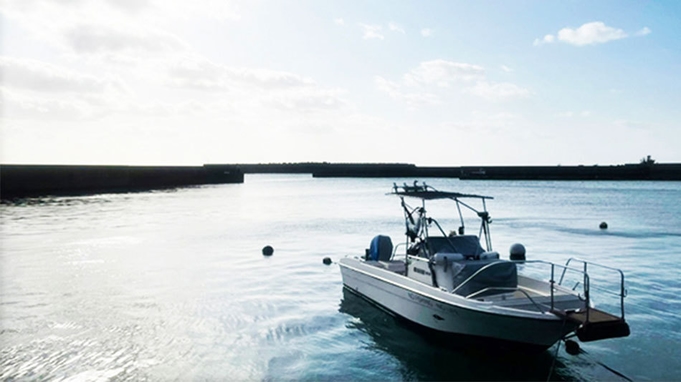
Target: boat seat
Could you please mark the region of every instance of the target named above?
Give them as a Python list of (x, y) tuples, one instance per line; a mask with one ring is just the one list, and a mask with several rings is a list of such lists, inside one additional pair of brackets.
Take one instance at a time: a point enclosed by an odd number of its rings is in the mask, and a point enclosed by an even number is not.
[[(460, 289), (455, 293), (462, 296), (466, 296), (487, 288), (517, 288), (518, 283), (516, 263), (510, 261), (491, 259), (475, 260), (462, 263), (463, 267), (457, 273), (453, 275), (452, 282), (452, 290), (461, 285)], [(468, 278), (484, 267), (492, 263), (496, 263), (482, 272), (468, 282), (463, 284)], [(481, 294), (480, 296), (502, 293), (498, 290), (491, 289), (488, 293)]]
[(431, 255), (439, 252), (446, 253), (458, 253), (463, 255), (468, 258), (475, 258), (486, 251), (481, 247), (478, 236), (473, 235), (459, 235), (461, 236), (439, 237), (429, 237), (425, 240), (426, 246), (429, 248)]

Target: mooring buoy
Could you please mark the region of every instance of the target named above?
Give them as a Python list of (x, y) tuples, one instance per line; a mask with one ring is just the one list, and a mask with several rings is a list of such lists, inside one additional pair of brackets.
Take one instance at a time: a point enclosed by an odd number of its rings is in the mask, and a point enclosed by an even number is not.
[(272, 247), (268, 245), (264, 247), (263, 246), (262, 253), (265, 256), (269, 256), (273, 255), (273, 251), (274, 251), (273, 247)]
[(608, 228), (608, 224), (607, 223), (603, 221), (603, 222), (600, 223), (599, 228), (602, 229), (606, 229)]
[(330, 265), (332, 262), (331, 258), (329, 257), (324, 257), (323, 259), (323, 263), (326, 265)]

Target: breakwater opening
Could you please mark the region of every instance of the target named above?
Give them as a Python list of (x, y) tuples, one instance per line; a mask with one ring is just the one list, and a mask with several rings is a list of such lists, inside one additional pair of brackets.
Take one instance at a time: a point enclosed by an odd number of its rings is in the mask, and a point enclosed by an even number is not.
[(243, 183), (245, 174), (236, 166), (212, 164), (197, 166), (110, 166), (88, 165), (11, 165), (0, 165), (0, 198), (4, 199), (35, 196), (86, 194), (113, 192), (128, 192), (206, 184), (235, 183)]

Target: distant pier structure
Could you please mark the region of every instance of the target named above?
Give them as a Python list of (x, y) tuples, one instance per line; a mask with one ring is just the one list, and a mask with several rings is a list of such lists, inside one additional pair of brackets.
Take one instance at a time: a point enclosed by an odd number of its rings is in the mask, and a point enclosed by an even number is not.
[(5, 199), (36, 196), (86, 194), (139, 191), (207, 184), (236, 183), (244, 183), (244, 174), (239, 168), (229, 165), (177, 166), (110, 166), (88, 165), (30, 165), (9, 164), (0, 166), (0, 198)]

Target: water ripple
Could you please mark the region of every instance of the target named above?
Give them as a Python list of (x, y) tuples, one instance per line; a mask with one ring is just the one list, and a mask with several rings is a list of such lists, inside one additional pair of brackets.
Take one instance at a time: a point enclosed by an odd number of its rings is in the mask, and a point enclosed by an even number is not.
[[(385, 197), (386, 179), (314, 179), (308, 176), (249, 176), (242, 185), (218, 185), (166, 192), (35, 199), (0, 204), (0, 276), (3, 282), (0, 291), (0, 380), (313, 380), (545, 380), (554, 357), (548, 353), (514, 362), (489, 358), (435, 343), (395, 321), (382, 311), (344, 297), (338, 265), (324, 266), (321, 258), (361, 254), (376, 233), (391, 235), (395, 243), (403, 239), (404, 228), (398, 201)], [(626, 276), (626, 315), (632, 329), (631, 337), (582, 345), (592, 357), (639, 379), (678, 380), (678, 354), (673, 349), (681, 348), (681, 308), (678, 251), (681, 246), (681, 213), (677, 183), (499, 182), (441, 181), (465, 192), (491, 194), (495, 248), (507, 248), (516, 241), (527, 245), (528, 257), (561, 262), (574, 256), (623, 268)], [(566, 356), (560, 351), (553, 378), (571, 380), (612, 380), (593, 360)], [(594, 296), (599, 306), (616, 307), (618, 302)], [(266, 258), (260, 253), (265, 244), (274, 246), (274, 255)], [(594, 281), (592, 286), (611, 287), (613, 283)], [(608, 230), (597, 229), (603, 219), (611, 225)], [(440, 219), (448, 227), (456, 222), (451, 219)]]

